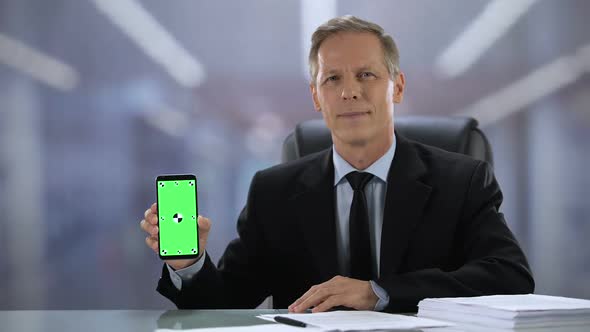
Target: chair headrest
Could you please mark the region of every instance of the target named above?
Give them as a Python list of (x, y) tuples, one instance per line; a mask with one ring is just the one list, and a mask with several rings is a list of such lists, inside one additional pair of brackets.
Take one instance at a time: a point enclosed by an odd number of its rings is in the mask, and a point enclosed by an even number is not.
[[(478, 126), (476, 119), (465, 117), (411, 116), (395, 118), (395, 128), (396, 132), (410, 139), (424, 144), (434, 146), (449, 151), (463, 154), (492, 163), (493, 159), (491, 148), (487, 139)], [(293, 160), (325, 149), (332, 145), (331, 133), (322, 119), (315, 119), (299, 123), (294, 130), (285, 140), (283, 146), (283, 161)]]

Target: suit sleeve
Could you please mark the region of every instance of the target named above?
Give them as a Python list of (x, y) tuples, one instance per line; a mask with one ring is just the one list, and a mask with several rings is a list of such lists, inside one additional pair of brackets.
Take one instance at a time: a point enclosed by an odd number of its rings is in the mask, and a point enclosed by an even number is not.
[(391, 276), (376, 282), (386, 290), (390, 297), (389, 303), (385, 310), (391, 312), (415, 312), (419, 301), (428, 297), (453, 297), (476, 296), (496, 294), (509, 294), (530, 293), (534, 292), (534, 281), (525, 256), (513, 234), (506, 225), (503, 214), (498, 211), (502, 200), (502, 194), (488, 163), (481, 162), (474, 168), (457, 231), (456, 250), (459, 262), (455, 270), (446, 271), (436, 268), (419, 270)]
[(181, 290), (177, 289), (170, 280), (170, 276), (164, 264), (162, 274), (158, 284), (157, 291), (172, 301), (180, 309), (241, 309), (254, 308), (262, 302), (270, 293), (268, 288), (270, 275), (267, 259), (267, 252), (264, 247), (265, 242), (262, 227), (258, 227), (257, 222), (256, 208), (257, 174), (253, 178), (250, 188), (246, 206), (242, 211), (238, 219), (237, 225), (238, 237), (228, 245), (217, 267), (213, 263), (207, 253), (203, 267), (192, 279), (183, 283)]

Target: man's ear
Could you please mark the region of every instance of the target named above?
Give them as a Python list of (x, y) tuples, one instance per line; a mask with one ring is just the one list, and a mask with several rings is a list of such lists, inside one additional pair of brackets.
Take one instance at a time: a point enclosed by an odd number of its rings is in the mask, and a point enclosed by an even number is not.
[(317, 89), (314, 83), (310, 83), (310, 85), (309, 85), (315, 110), (318, 112), (322, 111), (321, 110), (320, 104), (319, 101), (317, 94)]
[(401, 71), (397, 76), (394, 82), (394, 87), (393, 102), (396, 103), (400, 103), (403, 101), (403, 97), (405, 90), (405, 75)]

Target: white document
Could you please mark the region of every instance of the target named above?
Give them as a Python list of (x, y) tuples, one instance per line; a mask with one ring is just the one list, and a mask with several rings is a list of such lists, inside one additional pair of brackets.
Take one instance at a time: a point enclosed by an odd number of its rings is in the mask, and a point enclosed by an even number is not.
[(545, 315), (547, 311), (569, 314), (573, 314), (582, 312), (590, 312), (590, 300), (552, 296), (531, 294), (524, 294), (522, 295), (498, 295), (475, 297), (449, 298), (436, 298), (426, 299), (420, 302), (419, 307), (441, 306), (450, 307), (470, 313), (484, 308), (488, 311), (496, 314), (498, 318), (513, 318), (517, 316), (526, 316)]
[(551, 327), (516, 329), (511, 328), (509, 329), (503, 328), (489, 327), (480, 325), (470, 324), (458, 324), (452, 327), (430, 328), (421, 329), (422, 332), (586, 332), (590, 331), (590, 326), (587, 325), (583, 326), (561, 326), (557, 328)]
[[(187, 332), (303, 332), (318, 332), (322, 331), (321, 329), (307, 328), (304, 331), (302, 328), (281, 324), (266, 324), (262, 325), (245, 326), (229, 327), (204, 328), (192, 329), (184, 329), (180, 331)], [(179, 330), (171, 329), (158, 329), (154, 332), (179, 332)]]
[(397, 315), (371, 311), (335, 311), (309, 314), (296, 314), (264, 315), (256, 316), (262, 319), (273, 321), (275, 316), (281, 316), (286, 317), (308, 324), (308, 328), (313, 327), (319, 328), (328, 331), (364, 331), (379, 330), (402, 329), (412, 329), (434, 327), (441, 327), (453, 325), (452, 323), (443, 322), (429, 319), (403, 315)]
[(432, 298), (423, 300), (419, 304), (418, 316), (435, 319), (440, 319), (457, 323), (476, 324), (487, 327), (506, 328), (538, 328), (579, 325), (585, 325), (590, 323), (590, 301), (579, 299), (542, 295), (526, 294), (524, 295), (501, 295), (474, 297), (448, 298)]

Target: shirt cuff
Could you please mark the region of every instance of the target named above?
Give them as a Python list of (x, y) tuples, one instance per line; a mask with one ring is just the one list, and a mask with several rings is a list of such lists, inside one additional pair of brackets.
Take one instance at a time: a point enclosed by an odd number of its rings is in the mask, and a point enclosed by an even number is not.
[(369, 281), (373, 291), (378, 298), (378, 300), (374, 308), (374, 311), (382, 311), (386, 308), (389, 303), (389, 296), (385, 290), (375, 282), (372, 280)]
[(167, 264), (166, 265), (168, 269), (171, 281), (175, 287), (179, 290), (181, 290), (183, 281), (186, 282), (191, 280), (194, 276), (196, 274), (201, 270), (204, 264), (206, 252), (205, 252), (198, 261), (191, 265), (182, 269), (175, 270)]

